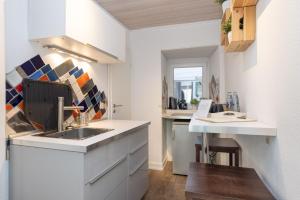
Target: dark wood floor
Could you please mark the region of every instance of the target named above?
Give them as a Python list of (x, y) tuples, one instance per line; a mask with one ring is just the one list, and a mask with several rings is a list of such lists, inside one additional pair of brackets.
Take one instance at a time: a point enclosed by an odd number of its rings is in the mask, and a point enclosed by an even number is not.
[(184, 192), (187, 177), (185, 176), (173, 175), (172, 172), (172, 163), (168, 162), (164, 170), (162, 171), (151, 170), (150, 173), (150, 184), (149, 189), (145, 196), (144, 196), (143, 200), (185, 200), (185, 190)]

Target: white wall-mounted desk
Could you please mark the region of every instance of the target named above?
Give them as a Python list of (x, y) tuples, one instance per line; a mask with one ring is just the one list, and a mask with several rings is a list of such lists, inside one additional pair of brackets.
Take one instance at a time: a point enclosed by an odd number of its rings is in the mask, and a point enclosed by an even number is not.
[(204, 158), (204, 162), (207, 163), (209, 162), (209, 152), (208, 139), (210, 139), (206, 136), (211, 133), (225, 134), (242, 135), (265, 136), (276, 136), (277, 134), (277, 128), (267, 125), (261, 122), (241, 122), (219, 123), (215, 123), (198, 120), (193, 117), (189, 125), (189, 132), (194, 133), (203, 133), (203, 135), (202, 144), (204, 149), (207, 149), (207, 151), (202, 151), (203, 156)]
[(276, 136), (277, 134), (277, 128), (268, 125), (261, 122), (239, 122), (221, 123), (217, 123), (207, 122), (199, 120), (192, 118), (190, 123), (189, 126), (189, 132), (206, 133), (214, 133), (225, 134), (244, 135), (265, 136)]

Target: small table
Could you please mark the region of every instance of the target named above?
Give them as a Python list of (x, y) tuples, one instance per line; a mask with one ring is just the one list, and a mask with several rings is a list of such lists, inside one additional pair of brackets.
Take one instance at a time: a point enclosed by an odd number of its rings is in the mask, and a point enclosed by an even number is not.
[(275, 199), (260, 179), (256, 173), (254, 169), (247, 168), (233, 167), (214, 165), (205, 164), (197, 163), (191, 163), (186, 184), (185, 193), (188, 200), (229, 200), (229, 199), (236, 200), (275, 200)]

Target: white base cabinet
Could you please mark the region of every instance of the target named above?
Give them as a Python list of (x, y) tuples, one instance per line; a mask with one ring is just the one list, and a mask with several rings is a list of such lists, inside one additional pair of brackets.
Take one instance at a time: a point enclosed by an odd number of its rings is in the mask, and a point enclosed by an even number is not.
[(137, 200), (141, 199), (148, 189), (148, 127), (144, 127), (122, 136), (118, 136), (111, 141), (96, 148), (86, 153), (62, 151), (61, 150), (47, 149), (14, 145), (11, 146), (10, 175), (10, 200), (64, 200), (68, 199), (77, 200)]

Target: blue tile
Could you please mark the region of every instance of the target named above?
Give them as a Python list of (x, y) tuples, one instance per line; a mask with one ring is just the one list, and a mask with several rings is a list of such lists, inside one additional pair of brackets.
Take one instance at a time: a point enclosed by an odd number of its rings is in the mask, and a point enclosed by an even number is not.
[(88, 94), (91, 100), (94, 96), (94, 93), (92, 88), (88, 93)]
[(92, 104), (89, 96), (88, 95), (85, 99), (85, 101), (87, 105), (88, 108), (92, 106)]
[(37, 80), (42, 76), (43, 76), (43, 73), (39, 70), (37, 71), (29, 77), (30, 79)]
[(103, 90), (101, 93), (101, 101), (104, 102), (106, 101), (106, 96)]
[(97, 103), (97, 101), (95, 97), (91, 99), (92, 104), (95, 106)]
[(78, 70), (78, 71), (74, 73), (75, 78), (78, 78), (84, 73), (82, 69)]
[(52, 81), (56, 81), (58, 78), (58, 77), (55, 72), (54, 70), (50, 70), (52, 71), (48, 72), (48, 74), (47, 74), (50, 80)]
[(8, 103), (13, 97), (6, 89), (6, 103)]
[(20, 66), (26, 74), (28, 76), (29, 76), (35, 72), (36, 70), (31, 62), (32, 61), (28, 61), (26, 62)]
[(100, 109), (99, 103), (95, 105), (94, 108), (95, 113), (97, 113)]
[(101, 99), (101, 96), (99, 91), (95, 96), (97, 103), (99, 103)]
[(78, 71), (78, 67), (76, 67), (70, 71), (69, 74), (70, 76), (74, 74), (74, 73)]
[(6, 81), (6, 89), (11, 89), (12, 87), (9, 82)]
[(45, 64), (41, 57), (39, 56), (41, 55), (39, 55), (35, 56), (35, 57), (31, 59), (31, 61), (36, 69), (39, 69), (45, 65)]
[(23, 99), (24, 98), (20, 95), (17, 96), (13, 99), (10, 101), (10, 104), (14, 107), (16, 107)]
[(87, 104), (86, 103), (84, 99), (79, 105), (79, 106), (83, 106), (84, 108), (85, 109), (80, 111), (82, 112), (85, 112), (88, 108)]
[(41, 68), (41, 69), (44, 74), (46, 74), (52, 70), (51, 66), (49, 64), (44, 66)]
[(98, 89), (96, 85), (93, 87), (93, 92), (95, 95), (98, 91)]
[(9, 92), (14, 96), (16, 96), (18, 94), (16, 90), (14, 89), (13, 89)]

